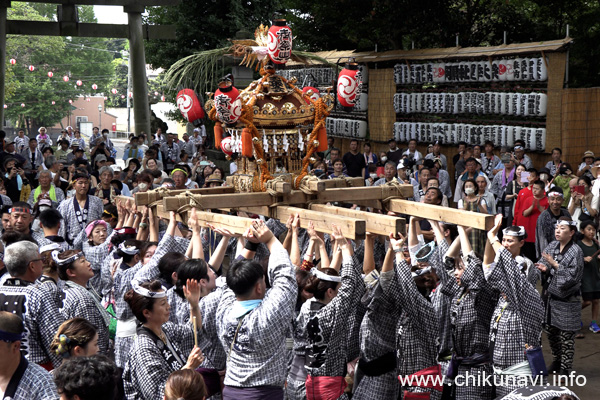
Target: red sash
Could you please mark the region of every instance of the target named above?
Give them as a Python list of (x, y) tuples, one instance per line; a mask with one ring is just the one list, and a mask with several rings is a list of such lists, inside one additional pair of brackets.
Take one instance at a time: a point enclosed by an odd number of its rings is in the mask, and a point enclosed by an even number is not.
[(306, 392), (307, 400), (336, 400), (343, 394), (346, 387), (347, 387), (347, 383), (344, 377), (340, 376), (319, 376), (313, 377), (309, 374), (306, 379)]

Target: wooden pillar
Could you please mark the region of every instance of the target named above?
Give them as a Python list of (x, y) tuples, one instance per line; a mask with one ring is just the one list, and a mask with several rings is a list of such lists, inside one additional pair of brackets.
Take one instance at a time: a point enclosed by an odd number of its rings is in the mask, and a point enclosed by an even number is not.
[(7, 7), (10, 7), (10, 1), (0, 0), (0, 129), (2, 129), (4, 124), (4, 114), (5, 92), (5, 78), (6, 40)]
[(145, 55), (144, 51), (142, 15), (144, 11), (144, 6), (131, 5), (124, 7), (124, 11), (128, 13), (129, 34), (130, 56), (130, 64), (132, 79), (135, 123), (134, 130), (137, 136), (143, 132), (150, 137), (150, 113), (148, 97)]

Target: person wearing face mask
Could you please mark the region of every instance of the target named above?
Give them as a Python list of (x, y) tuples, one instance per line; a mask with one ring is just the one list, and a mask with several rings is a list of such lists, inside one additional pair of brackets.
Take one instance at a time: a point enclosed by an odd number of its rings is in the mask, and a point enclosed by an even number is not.
[(377, 171), (377, 167), (372, 164), (367, 167), (368, 172), (368, 176), (365, 180), (365, 185), (368, 186), (372, 186), (379, 178), (376, 171)]
[(552, 175), (551, 174), (549, 169), (545, 167), (543, 167), (538, 171), (539, 177), (539, 179), (543, 182), (544, 182), (545, 187), (545, 191), (548, 192), (554, 185), (551, 180)]

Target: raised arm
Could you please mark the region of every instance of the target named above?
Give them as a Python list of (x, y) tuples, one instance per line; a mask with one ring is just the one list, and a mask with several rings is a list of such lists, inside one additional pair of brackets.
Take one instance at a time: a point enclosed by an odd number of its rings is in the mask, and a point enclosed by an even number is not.
[(291, 245), (289, 251), (290, 257), (293, 265), (298, 266), (302, 265), (301, 253), (299, 245), (299, 239), (300, 217), (298, 213), (294, 216), (290, 215), (292, 219), (291, 224)]
[(363, 274), (367, 275), (375, 269), (374, 250), (374, 243), (377, 235), (367, 232), (364, 242), (364, 247), (363, 270)]
[(219, 243), (213, 252), (208, 264), (216, 271), (220, 271), (221, 266), (226, 253), (228, 244), (231, 237), (236, 236), (239, 238), (240, 235), (236, 235), (228, 230), (223, 228), (219, 228), (209, 225), (210, 228), (216, 233), (221, 235), (221, 239)]

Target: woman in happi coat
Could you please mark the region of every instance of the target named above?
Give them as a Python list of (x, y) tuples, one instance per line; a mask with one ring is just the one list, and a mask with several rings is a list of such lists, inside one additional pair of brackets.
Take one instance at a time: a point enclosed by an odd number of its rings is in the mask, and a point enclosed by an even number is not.
[(65, 319), (70, 319), (76, 317), (82, 317), (89, 321), (97, 327), (99, 338), (98, 344), (100, 353), (104, 354), (108, 354), (109, 348), (109, 332), (110, 316), (101, 304), (101, 296), (92, 288), (88, 286), (88, 282), (94, 274), (90, 264), (81, 250), (69, 250), (61, 252), (56, 250), (51, 253), (53, 262), (56, 264), (59, 276), (65, 283), (65, 297), (61, 311)]
[(541, 336), (543, 316), (543, 304), (540, 296), (535, 288), (536, 268), (531, 268), (523, 257), (519, 255), (526, 236), (524, 228), (514, 226), (504, 229), (502, 242), (496, 237), (502, 223), (502, 214), (495, 217), (495, 225), (488, 233), (488, 240), (483, 260), (484, 274), (489, 285), (501, 292), (491, 320), (490, 333), (490, 350), (496, 383), (496, 396), (503, 396), (515, 389), (526, 385), (527, 378), (533, 375), (527, 360), (526, 351), (533, 352), (539, 350), (541, 343)]
[(576, 229), (576, 222), (568, 217), (560, 217), (555, 228), (555, 241), (551, 242), (543, 251), (542, 256), (536, 266), (542, 273), (542, 296), (545, 306), (544, 325), (552, 351), (553, 361), (549, 368), (549, 372), (557, 372), (562, 375), (567, 375), (571, 372), (574, 355), (575, 345), (574, 340), (576, 331), (580, 329), (581, 317), (581, 300), (580, 291), (584, 265), (583, 251), (573, 240)]
[[(498, 297), (497, 292), (488, 285), (485, 279), (480, 259), (476, 255), (472, 248), (468, 235), (462, 226), (458, 226), (459, 236), (449, 249), (438, 223), (431, 221), (440, 249), (439, 255), (445, 254), (444, 260), (432, 263), (442, 283), (442, 294), (451, 299), (450, 306), (452, 341), (452, 360), (446, 377), (453, 379), (457, 376), (480, 376), (492, 374), (492, 368), (489, 352), (489, 332), (491, 319)], [(493, 385), (477, 384), (470, 384), (466, 380), (464, 385), (452, 385), (451, 389), (455, 398), (463, 400), (484, 400), (493, 398)], [(462, 249), (462, 259), (458, 254)]]
[[(390, 236), (390, 247), (387, 251), (395, 254), (395, 264), (389, 258), (382, 268), (380, 283), (384, 293), (393, 301), (394, 305), (392, 309), (398, 319), (398, 324), (396, 328), (397, 340), (397, 354), (398, 375), (403, 378), (412, 375), (431, 375), (435, 379), (441, 379), (441, 372), (438, 362), (439, 342), (439, 317), (429, 297), (431, 291), (435, 286), (436, 277), (434, 272), (429, 264), (429, 260), (435, 260), (435, 250), (428, 245), (424, 246), (415, 253), (416, 263), (412, 266), (408, 265), (402, 250), (404, 239), (397, 240)], [(401, 394), (403, 399), (420, 399), (424, 392), (428, 393), (430, 399), (441, 399), (441, 387), (429, 388), (419, 387), (415, 385), (401, 384)], [(412, 216), (409, 227), (409, 250), (412, 251), (418, 244), (417, 236), (420, 220)]]
[(73, 178), (73, 186), (75, 190), (75, 196), (71, 199), (67, 199), (60, 204), (58, 209), (63, 217), (63, 223), (60, 232), (65, 235), (65, 239), (71, 244), (91, 221), (101, 219), (103, 211), (103, 205), (102, 200), (94, 196), (88, 195), (90, 183), (88, 174), (83, 172), (76, 172)]
[(347, 358), (348, 335), (351, 314), (355, 309), (364, 291), (364, 284), (360, 275), (360, 265), (353, 256), (353, 249), (343, 235), (338, 227), (334, 225), (332, 236), (341, 250), (343, 258), (340, 277), (335, 269), (327, 268), (320, 270), (314, 268), (310, 271), (314, 275), (305, 290), (314, 295), (315, 301), (311, 303), (308, 312), (306, 330), (307, 339), (305, 368), (308, 374), (306, 381), (306, 395), (309, 400), (321, 399), (325, 400), (346, 399), (347, 395), (344, 392), (346, 385), (345, 377)]
[[(141, 324), (137, 329), (137, 334), (125, 365), (123, 376), (126, 398), (130, 400), (158, 400), (163, 399), (166, 381), (172, 372), (182, 369), (194, 369), (198, 367), (204, 358), (199, 348), (195, 347), (186, 359), (186, 355), (181, 353), (181, 349), (194, 340), (194, 335), (191, 324), (181, 325), (176, 325), (169, 322), (170, 307), (166, 295), (166, 289), (159, 281), (155, 281), (138, 284), (135, 280), (132, 284), (133, 289), (126, 293), (125, 300), (129, 305), (133, 313)], [(196, 318), (199, 328), (202, 323), (198, 305), (200, 294), (200, 287), (196, 281), (188, 281), (184, 290), (187, 299), (190, 305), (190, 314)]]

